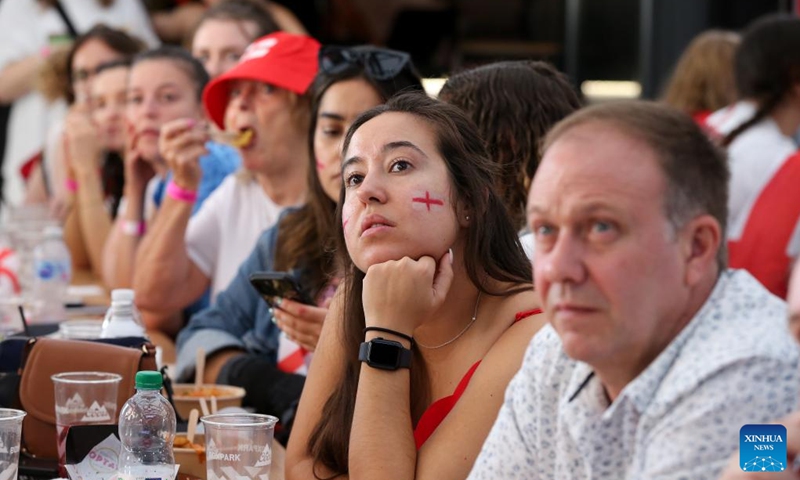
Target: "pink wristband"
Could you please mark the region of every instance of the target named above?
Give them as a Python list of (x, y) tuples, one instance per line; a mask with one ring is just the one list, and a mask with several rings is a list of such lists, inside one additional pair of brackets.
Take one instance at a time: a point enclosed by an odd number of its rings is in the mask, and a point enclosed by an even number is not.
[(65, 181), (65, 188), (70, 192), (76, 192), (78, 189), (78, 183), (76, 180), (72, 179), (68, 179), (66, 180)]
[(185, 202), (190, 203), (194, 203), (198, 198), (197, 191), (184, 189), (175, 184), (174, 182), (170, 181), (167, 187), (166, 192), (168, 196), (176, 200)]
[(120, 224), (121, 231), (128, 236), (139, 237), (145, 234), (146, 227), (146, 223), (143, 221), (126, 220), (122, 220)]

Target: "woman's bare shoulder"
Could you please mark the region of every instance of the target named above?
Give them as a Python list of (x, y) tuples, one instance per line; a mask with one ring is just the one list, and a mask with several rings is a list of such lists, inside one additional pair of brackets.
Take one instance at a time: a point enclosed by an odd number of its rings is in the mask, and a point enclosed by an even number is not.
[(516, 369), (521, 363), (523, 354), (532, 338), (546, 323), (546, 319), (540, 308), (541, 304), (537, 293), (531, 287), (502, 298), (498, 303), (495, 318), (509, 326), (500, 336), (488, 351), (483, 361), (489, 363), (500, 362)]

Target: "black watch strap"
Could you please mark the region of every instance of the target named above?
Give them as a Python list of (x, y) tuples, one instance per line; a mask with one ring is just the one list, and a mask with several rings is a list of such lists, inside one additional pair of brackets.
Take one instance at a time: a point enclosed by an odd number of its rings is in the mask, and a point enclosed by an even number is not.
[(378, 337), (370, 341), (361, 343), (359, 350), (359, 360), (367, 363), (370, 367), (392, 371), (402, 368), (410, 368), (412, 356), (412, 351), (404, 347), (398, 342)]

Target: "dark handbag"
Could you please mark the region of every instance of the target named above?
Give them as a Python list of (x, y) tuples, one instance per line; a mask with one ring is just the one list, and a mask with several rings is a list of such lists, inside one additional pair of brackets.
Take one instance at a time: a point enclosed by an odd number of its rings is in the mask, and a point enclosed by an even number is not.
[(19, 407), (28, 413), (23, 422), (22, 451), (28, 455), (40, 458), (57, 459), (57, 452), (54, 386), (50, 377), (55, 374), (76, 371), (98, 371), (115, 373), (122, 376), (118, 392), (117, 403), (118, 413), (126, 400), (135, 393), (135, 374), (141, 370), (157, 370), (155, 359), (155, 347), (149, 343), (142, 343), (139, 348), (135, 348), (90, 341), (52, 339), (48, 338), (31, 338), (27, 342), (24, 350), (20, 369), (19, 398)]

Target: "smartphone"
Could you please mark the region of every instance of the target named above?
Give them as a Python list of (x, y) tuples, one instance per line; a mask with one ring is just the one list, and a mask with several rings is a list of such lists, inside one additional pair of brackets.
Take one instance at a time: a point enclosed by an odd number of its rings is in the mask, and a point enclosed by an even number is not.
[(264, 300), (273, 308), (277, 307), (276, 298), (285, 298), (305, 304), (314, 306), (314, 302), (310, 295), (305, 291), (289, 273), (285, 272), (258, 272), (250, 275), (249, 280), (251, 284), (259, 293)]

